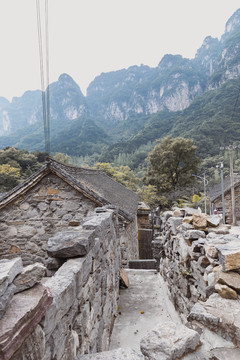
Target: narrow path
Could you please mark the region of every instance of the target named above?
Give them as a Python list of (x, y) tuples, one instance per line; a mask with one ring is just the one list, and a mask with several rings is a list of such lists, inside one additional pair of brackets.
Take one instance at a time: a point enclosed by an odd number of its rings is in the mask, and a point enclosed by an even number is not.
[[(127, 271), (130, 282), (129, 289), (120, 289), (119, 309), (119, 313), (115, 321), (114, 327), (111, 339), (110, 350), (128, 347), (140, 351), (140, 342), (143, 336), (149, 331), (153, 329), (158, 325), (166, 321), (172, 321), (176, 323), (181, 323), (181, 320), (172, 303), (168, 297), (167, 287), (159, 273), (152, 270), (136, 270), (128, 269)], [(202, 346), (193, 353), (188, 354), (183, 357), (184, 360), (209, 360), (209, 350), (219, 347), (231, 348), (235, 346), (232, 343), (225, 340), (218, 335), (203, 327), (201, 338)]]
[(166, 287), (159, 274), (153, 270), (136, 270), (128, 269), (127, 271), (130, 283), (129, 289), (120, 289), (119, 309), (119, 313), (115, 321), (114, 329), (112, 335), (110, 349), (115, 349), (121, 347), (130, 347), (136, 350), (140, 350), (140, 339), (150, 330), (151, 330), (161, 322), (170, 320), (176, 322), (180, 322), (180, 319), (171, 302), (168, 300)]

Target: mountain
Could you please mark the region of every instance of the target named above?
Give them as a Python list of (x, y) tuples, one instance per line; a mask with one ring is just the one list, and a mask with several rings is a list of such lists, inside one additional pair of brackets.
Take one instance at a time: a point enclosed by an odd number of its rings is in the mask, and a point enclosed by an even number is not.
[[(86, 98), (75, 81), (68, 74), (62, 74), (57, 81), (50, 85), (51, 151), (63, 151), (71, 155), (84, 155), (100, 152), (103, 146), (109, 145), (108, 150), (103, 153), (106, 158), (117, 156), (119, 152), (130, 153), (143, 145), (153, 141), (170, 133), (175, 136), (184, 136), (193, 137), (199, 145), (205, 142), (210, 146), (202, 146), (202, 154), (216, 152), (215, 139), (218, 131), (212, 132), (212, 129), (219, 129), (219, 137), (221, 144), (226, 144), (238, 135), (238, 128), (234, 134), (221, 122), (232, 121), (233, 110), (238, 111), (239, 84), (240, 72), (240, 8), (226, 22), (225, 31), (220, 40), (207, 36), (193, 59), (187, 59), (179, 55), (167, 54), (162, 58), (157, 67), (153, 68), (144, 65), (131, 67), (113, 72), (103, 73), (95, 78), (88, 87)], [(1, 147), (12, 145), (30, 150), (44, 149), (41, 101), (41, 91), (27, 91), (21, 98), (15, 98), (10, 102), (4, 98), (0, 98), (0, 141)]]

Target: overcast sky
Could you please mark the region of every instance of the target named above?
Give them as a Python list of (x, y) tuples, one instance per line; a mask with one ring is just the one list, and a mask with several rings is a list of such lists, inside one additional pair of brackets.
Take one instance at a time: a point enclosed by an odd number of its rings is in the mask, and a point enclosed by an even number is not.
[[(239, 0), (103, 0), (49, 0), (49, 36), (50, 58), (50, 82), (56, 81), (62, 73), (67, 73), (77, 82), (84, 94), (88, 85), (98, 74), (142, 64), (156, 67), (163, 56), (168, 53), (173, 54), (180, 54), (188, 58), (193, 58), (197, 50), (202, 44), (205, 37), (209, 35), (220, 38), (224, 31), (226, 22), (229, 18), (240, 6)], [(0, 0), (0, 95), (10, 99), (14, 96), (21, 96), (26, 90), (41, 89), (40, 78), (36, 10), (36, 0)], [(44, 0), (40, 0), (43, 5)]]

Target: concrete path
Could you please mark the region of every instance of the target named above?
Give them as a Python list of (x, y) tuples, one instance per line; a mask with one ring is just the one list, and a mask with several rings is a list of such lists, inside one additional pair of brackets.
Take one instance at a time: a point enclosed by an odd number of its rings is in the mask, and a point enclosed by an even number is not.
[(161, 322), (168, 321), (180, 322), (180, 319), (173, 306), (166, 296), (167, 288), (159, 274), (153, 270), (138, 270), (128, 269), (127, 272), (130, 283), (129, 289), (120, 289), (119, 310), (118, 318), (116, 318), (113, 333), (111, 339), (110, 349), (115, 349), (121, 347), (130, 347), (136, 350), (140, 351), (140, 339), (150, 330), (151, 330)]
[[(167, 321), (172, 321), (176, 323), (181, 323), (181, 320), (168, 297), (167, 287), (159, 273), (152, 270), (138, 270), (128, 269), (127, 271), (130, 282), (129, 289), (120, 289), (119, 309), (119, 313), (116, 319), (111, 339), (110, 350), (129, 347), (140, 352), (140, 342), (143, 336), (150, 330), (154, 329), (157, 325)], [(220, 347), (233, 348), (233, 344), (225, 340), (218, 335), (205, 328), (201, 336), (202, 346), (192, 353), (186, 355), (181, 359), (188, 360), (205, 360), (210, 359), (208, 355), (210, 350)], [(230, 357), (228, 360), (235, 359)]]

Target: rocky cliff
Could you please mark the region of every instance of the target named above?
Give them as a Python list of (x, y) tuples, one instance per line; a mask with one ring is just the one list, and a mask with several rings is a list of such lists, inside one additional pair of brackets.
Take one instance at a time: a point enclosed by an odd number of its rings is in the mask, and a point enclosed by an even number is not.
[[(99, 125), (108, 133), (114, 134), (113, 130), (118, 132), (118, 141), (122, 136), (120, 127), (116, 130), (116, 126), (127, 121), (129, 128), (131, 120), (134, 116), (150, 116), (161, 111), (174, 112), (186, 109), (192, 104), (195, 99), (211, 90), (221, 88), (228, 80), (239, 78), (240, 70), (240, 9), (238, 9), (226, 23), (225, 32), (220, 40), (208, 36), (198, 50), (194, 59), (186, 59), (179, 55), (166, 55), (162, 58), (157, 67), (153, 68), (143, 65), (101, 74), (92, 81), (88, 88), (86, 98), (82, 93), (79, 87), (69, 75), (65, 74), (61, 75), (57, 81), (50, 85), (50, 111), (52, 135), (66, 130), (73, 134), (77, 134), (76, 124), (88, 119), (94, 120), (91, 126), (95, 133), (100, 134)], [(23, 128), (29, 127), (15, 137), (1, 139), (2, 147), (12, 145), (35, 150), (35, 145), (39, 149), (43, 148), (41, 96), (41, 91), (29, 91), (19, 98), (13, 98), (11, 103), (0, 97), (0, 135), (11, 135)], [(57, 137), (55, 143), (61, 143), (63, 139)], [(19, 141), (22, 137), (26, 138), (24, 142)], [(25, 136), (31, 136), (31, 140)]]

